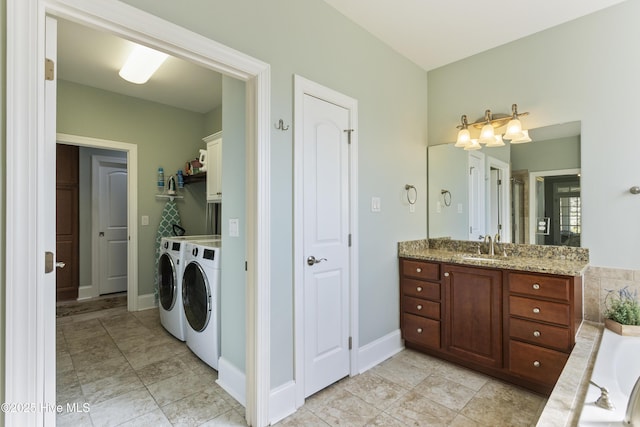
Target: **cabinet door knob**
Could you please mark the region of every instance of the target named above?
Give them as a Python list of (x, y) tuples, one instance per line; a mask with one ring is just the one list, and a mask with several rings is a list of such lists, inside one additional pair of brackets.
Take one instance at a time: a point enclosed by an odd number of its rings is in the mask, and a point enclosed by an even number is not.
[(417, 333), (421, 333), (420, 334), (423, 332), (423, 329), (421, 328), (417, 328)]
[(538, 283), (534, 283), (532, 286), (532, 287), (534, 290), (538, 290), (540, 289), (540, 285)]
[(532, 309), (533, 313), (538, 314), (540, 313), (540, 308), (536, 307)]
[(419, 304), (417, 306), (417, 310), (422, 310), (423, 306)]
[(445, 272), (444, 275), (445, 277), (449, 277), (450, 273), (449, 275), (449, 272)]
[(536, 361), (533, 362), (533, 366), (537, 368), (541, 366), (541, 363), (540, 362), (536, 360)]
[(537, 330), (536, 329), (533, 333), (534, 338), (535, 337), (539, 337), (541, 336), (541, 332)]
[(423, 270), (419, 267), (415, 269), (417, 270), (416, 271), (417, 273), (421, 273), (422, 271)]
[(416, 288), (417, 292), (421, 292), (422, 290), (422, 288), (423, 287), (419, 286)]

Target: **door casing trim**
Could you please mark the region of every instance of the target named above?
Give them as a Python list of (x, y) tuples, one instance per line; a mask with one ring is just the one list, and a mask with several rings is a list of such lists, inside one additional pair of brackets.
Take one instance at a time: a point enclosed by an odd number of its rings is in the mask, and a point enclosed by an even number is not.
[[(45, 19), (47, 14), (81, 23), (167, 52), (181, 58), (245, 81), (247, 97), (247, 158), (246, 163), (247, 185), (247, 243), (246, 360), (247, 396), (246, 417), (249, 424), (255, 426), (267, 426), (270, 383), (270, 88), (270, 65), (167, 21), (123, 3), (110, 0), (7, 0), (6, 87), (6, 222), (12, 226), (6, 228), (6, 324), (13, 325), (5, 333), (5, 380), (4, 401), (11, 402), (55, 403), (55, 364), (45, 359), (55, 357), (55, 340), (50, 338), (55, 326), (47, 323), (55, 307), (47, 307), (46, 286), (52, 280), (44, 273), (45, 251), (55, 252), (55, 248), (47, 247), (47, 232), (41, 225), (47, 208), (43, 192), (46, 175), (43, 171), (45, 149), (56, 141), (48, 141), (45, 135), (44, 65)], [(5, 414), (5, 421), (11, 425), (55, 425), (55, 412), (45, 413), (39, 411)], [(22, 167), (27, 158), (34, 167)]]

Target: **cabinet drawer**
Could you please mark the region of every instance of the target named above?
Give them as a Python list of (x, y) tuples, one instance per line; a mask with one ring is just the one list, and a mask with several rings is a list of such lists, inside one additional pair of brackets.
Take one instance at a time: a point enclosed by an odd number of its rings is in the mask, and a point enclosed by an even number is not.
[(402, 296), (402, 307), (405, 312), (438, 320), (440, 319), (440, 303), (407, 296)]
[(553, 385), (557, 381), (568, 358), (568, 354), (516, 341), (510, 341), (510, 371), (516, 374), (544, 384)]
[(511, 292), (539, 297), (556, 299), (569, 302), (570, 297), (570, 279), (566, 278), (531, 274), (517, 273), (509, 273), (509, 289)]
[(407, 279), (401, 279), (402, 294), (416, 297), (421, 298), (425, 298), (433, 300), (440, 300), (440, 284), (438, 283), (426, 282), (417, 280)]
[(404, 339), (413, 343), (434, 348), (440, 348), (440, 322), (435, 320), (430, 319), (406, 313), (404, 315), (403, 336)]
[(540, 345), (553, 348), (558, 350), (567, 352), (571, 350), (571, 334), (569, 329), (515, 318), (511, 318), (509, 321), (510, 337), (526, 341), (533, 344)]
[(404, 276), (409, 277), (426, 280), (440, 280), (440, 264), (421, 261), (417, 261), (405, 259), (402, 259), (401, 271)]
[(565, 326), (569, 326), (570, 320), (570, 310), (568, 304), (557, 303), (533, 299), (514, 296), (509, 296), (509, 302), (510, 306), (509, 310), (511, 315), (541, 321), (559, 324)]

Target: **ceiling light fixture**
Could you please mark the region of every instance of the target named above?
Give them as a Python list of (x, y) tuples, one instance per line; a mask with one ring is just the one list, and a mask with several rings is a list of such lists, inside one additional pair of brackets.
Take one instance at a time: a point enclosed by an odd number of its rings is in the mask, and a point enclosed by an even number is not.
[(146, 83), (162, 64), (168, 56), (167, 54), (136, 44), (119, 73), (122, 78), (132, 83), (138, 84), (142, 84)]
[[(514, 144), (530, 142), (531, 140), (528, 134), (528, 130), (523, 130), (521, 122), (519, 118), (529, 114), (528, 112), (520, 113), (517, 110), (517, 104), (512, 104), (512, 114), (493, 114), (491, 110), (487, 109), (483, 118), (477, 120), (469, 125), (466, 114), (461, 116), (461, 124), (457, 126), (459, 130), (455, 146), (467, 150), (477, 150), (482, 148), (482, 144), (488, 147), (494, 147), (505, 146), (504, 139), (509, 140)], [(468, 127), (470, 126), (481, 129), (480, 135), (478, 139), (472, 139)], [(500, 128), (506, 125), (506, 130), (504, 135), (494, 133), (496, 129)]]

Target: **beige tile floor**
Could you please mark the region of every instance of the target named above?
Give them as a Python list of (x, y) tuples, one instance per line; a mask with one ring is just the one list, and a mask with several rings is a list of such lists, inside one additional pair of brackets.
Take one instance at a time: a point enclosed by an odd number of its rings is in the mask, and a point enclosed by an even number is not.
[[(74, 403), (80, 408), (87, 403), (88, 412), (78, 411), (58, 414), (57, 426), (244, 426), (244, 408), (215, 384), (217, 373), (192, 354), (185, 344), (175, 339), (161, 327), (157, 310), (128, 313), (124, 307), (57, 319), (57, 399), (59, 404)], [(281, 426), (504, 426), (534, 426), (546, 401), (543, 397), (474, 372), (410, 350), (405, 350), (364, 374), (343, 380), (307, 399), (306, 404), (295, 413), (277, 424)]]

